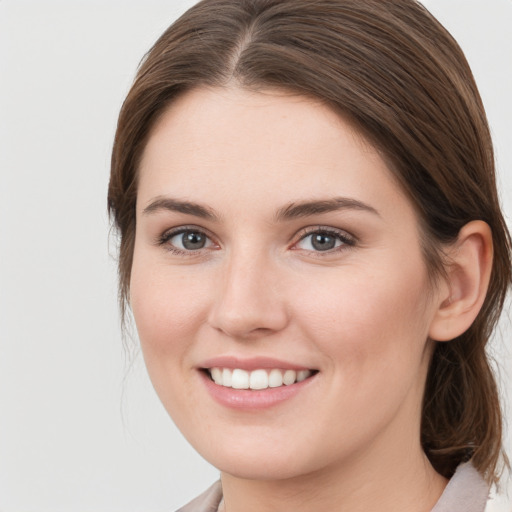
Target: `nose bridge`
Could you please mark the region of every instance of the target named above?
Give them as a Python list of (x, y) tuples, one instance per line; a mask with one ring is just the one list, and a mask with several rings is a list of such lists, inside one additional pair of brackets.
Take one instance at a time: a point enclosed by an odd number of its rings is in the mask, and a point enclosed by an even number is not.
[(267, 252), (262, 250), (256, 251), (248, 247), (240, 247), (233, 250), (224, 262), (223, 270), (220, 274), (220, 281), (215, 302), (212, 308), (210, 321), (213, 327), (232, 337), (239, 338), (251, 337), (268, 334), (282, 329), (287, 324), (287, 315), (284, 300), (284, 291), (279, 285), (279, 270), (275, 262)]

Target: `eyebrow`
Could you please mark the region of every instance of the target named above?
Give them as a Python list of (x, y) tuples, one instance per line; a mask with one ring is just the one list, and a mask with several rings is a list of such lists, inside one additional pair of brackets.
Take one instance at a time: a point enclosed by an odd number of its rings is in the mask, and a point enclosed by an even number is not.
[(169, 211), (192, 215), (201, 218), (211, 220), (218, 220), (218, 218), (214, 211), (207, 207), (193, 202), (180, 200), (167, 197), (156, 197), (142, 212), (143, 216), (161, 211)]
[(278, 210), (275, 217), (276, 221), (290, 220), (303, 217), (342, 210), (356, 210), (365, 211), (380, 216), (379, 212), (371, 206), (358, 200), (351, 198), (337, 197), (332, 199), (307, 201), (296, 203), (292, 203)]
[[(380, 216), (379, 212), (371, 206), (353, 198), (336, 197), (331, 199), (296, 202), (291, 203), (281, 208), (276, 212), (275, 221), (280, 222), (305, 217), (342, 210), (356, 210), (365, 211)], [(173, 198), (160, 196), (151, 201), (147, 207), (142, 211), (142, 215), (147, 215), (161, 211), (169, 211), (182, 213), (214, 221), (218, 221), (219, 217), (211, 208), (194, 202), (180, 200)]]

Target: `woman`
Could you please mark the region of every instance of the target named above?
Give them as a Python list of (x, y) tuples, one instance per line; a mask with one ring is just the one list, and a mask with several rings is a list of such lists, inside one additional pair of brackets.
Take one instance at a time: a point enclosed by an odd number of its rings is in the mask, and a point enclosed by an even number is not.
[(498, 203), (491, 141), (481, 101), (465, 58), (452, 37), (414, 0), (242, 0), (204, 0), (191, 9), (164, 33), (145, 59), (121, 111), (113, 153), (108, 205), (121, 235), (119, 270), (122, 307), (131, 304), (150, 378), (165, 407), (194, 448), (221, 471), (221, 481), (183, 510), (326, 510), (483, 511), (490, 483), (497, 481), (501, 451), (501, 415), (495, 382), (484, 349), (501, 311), (510, 280), (510, 238)]

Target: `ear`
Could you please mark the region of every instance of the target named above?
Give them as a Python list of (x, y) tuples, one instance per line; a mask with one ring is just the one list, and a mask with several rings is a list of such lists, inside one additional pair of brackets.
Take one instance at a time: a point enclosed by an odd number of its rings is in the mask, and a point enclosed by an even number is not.
[(493, 255), (492, 233), (488, 224), (482, 221), (472, 221), (465, 225), (460, 231), (456, 241), (446, 249), (448, 263), (446, 280), (439, 286), (438, 307), (430, 327), (429, 334), (430, 338), (437, 341), (449, 341), (464, 333), (471, 325), (477, 316), (485, 299), (491, 274)]

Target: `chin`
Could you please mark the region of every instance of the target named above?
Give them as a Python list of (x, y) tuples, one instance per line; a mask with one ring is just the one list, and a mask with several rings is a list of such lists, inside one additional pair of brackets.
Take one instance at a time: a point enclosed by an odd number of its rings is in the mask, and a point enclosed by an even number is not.
[(296, 478), (311, 472), (311, 465), (297, 459), (297, 453), (291, 454), (284, 454), (275, 449), (273, 456), (265, 457), (260, 453), (256, 454), (252, 456), (246, 453), (244, 457), (238, 456), (234, 457), (224, 454), (220, 458), (214, 457), (208, 461), (222, 472), (241, 479), (266, 481), (264, 480), (284, 480)]
[[(222, 472), (237, 478), (252, 480), (283, 480), (295, 478), (319, 471), (329, 462), (329, 453), (323, 453), (321, 446), (315, 447), (305, 439), (294, 437), (292, 432), (287, 432), (280, 437), (276, 431), (268, 433), (264, 429), (256, 436), (227, 435), (226, 437), (218, 436), (199, 435), (197, 439), (189, 439), (192, 445), (204, 459)], [(206, 442), (210, 439), (215, 439), (215, 441)]]

